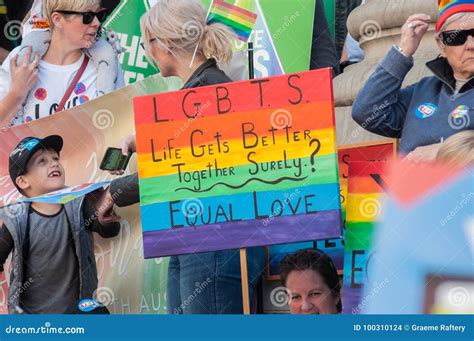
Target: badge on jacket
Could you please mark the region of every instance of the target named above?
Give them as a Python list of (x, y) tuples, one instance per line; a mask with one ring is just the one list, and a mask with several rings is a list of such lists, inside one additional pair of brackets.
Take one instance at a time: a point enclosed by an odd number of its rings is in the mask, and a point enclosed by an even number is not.
[(435, 112), (437, 108), (437, 106), (433, 104), (429, 103), (424, 103), (418, 107), (416, 114), (416, 117), (420, 119), (425, 119), (432, 116)]

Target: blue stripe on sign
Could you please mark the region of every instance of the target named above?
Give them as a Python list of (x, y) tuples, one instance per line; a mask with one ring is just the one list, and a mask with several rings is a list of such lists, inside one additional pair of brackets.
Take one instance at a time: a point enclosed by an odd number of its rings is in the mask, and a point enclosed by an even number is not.
[(180, 226), (195, 226), (253, 219), (270, 220), (274, 217), (292, 215), (309, 214), (321, 211), (340, 209), (339, 183), (330, 184), (315, 185), (288, 190), (253, 193), (244, 193), (236, 195), (212, 197), (146, 205), (141, 207), (142, 228), (144, 232), (162, 230)]

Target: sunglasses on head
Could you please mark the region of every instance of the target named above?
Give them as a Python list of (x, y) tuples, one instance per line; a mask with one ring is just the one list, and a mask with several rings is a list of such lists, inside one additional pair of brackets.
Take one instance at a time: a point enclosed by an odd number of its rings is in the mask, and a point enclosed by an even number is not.
[(441, 32), (440, 35), (442, 41), (445, 45), (450, 46), (460, 46), (465, 44), (468, 38), (468, 36), (470, 36), (474, 37), (474, 29), (470, 29), (466, 30), (454, 30)]
[(82, 15), (83, 19), (83, 24), (87, 25), (93, 22), (93, 21), (96, 16), (100, 23), (102, 23), (106, 20), (107, 16), (107, 11), (108, 10), (105, 9), (101, 10), (97, 11), (99, 12), (94, 12), (90, 11), (86, 12), (71, 11), (61, 10), (56, 11), (56, 12), (68, 15)]

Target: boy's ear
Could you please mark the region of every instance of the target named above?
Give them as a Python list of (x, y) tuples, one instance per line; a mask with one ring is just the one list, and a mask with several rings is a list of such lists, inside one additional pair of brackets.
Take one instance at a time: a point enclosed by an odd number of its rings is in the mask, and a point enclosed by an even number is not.
[(23, 192), (31, 187), (29, 183), (27, 178), (24, 176), (20, 176), (16, 178), (16, 184)]

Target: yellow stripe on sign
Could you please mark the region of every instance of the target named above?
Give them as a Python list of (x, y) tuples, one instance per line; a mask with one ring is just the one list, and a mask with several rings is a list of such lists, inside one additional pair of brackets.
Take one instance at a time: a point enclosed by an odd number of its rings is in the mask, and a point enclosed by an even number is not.
[(382, 202), (380, 193), (362, 193), (364, 194), (349, 193), (347, 197), (346, 214), (346, 222), (372, 222), (377, 220), (380, 216), (382, 209)]
[[(303, 133), (300, 142), (287, 143), (287, 137), (283, 134), (275, 135), (275, 146), (271, 137), (266, 141), (269, 145), (265, 147), (261, 146), (251, 149), (244, 149), (242, 139), (236, 139), (228, 141), (229, 152), (225, 154), (217, 154), (217, 145), (213, 145), (214, 155), (207, 154), (199, 158), (193, 157), (191, 151), (190, 147), (183, 148), (179, 152), (181, 159), (174, 158), (159, 162), (153, 162), (151, 153), (142, 154), (138, 155), (138, 169), (140, 178), (146, 178), (169, 175), (177, 173), (177, 168), (171, 166), (180, 163), (186, 163), (180, 169), (189, 172), (207, 169), (209, 162), (214, 166), (214, 159), (218, 159), (218, 168), (229, 167), (233, 167), (252, 164), (248, 159), (248, 153), (253, 152), (251, 159), (256, 162), (266, 162), (282, 160), (285, 150), (287, 159), (306, 158), (310, 157), (317, 147), (315, 142), (310, 147), (310, 140), (303, 140)], [(335, 135), (333, 129), (310, 131), (310, 136), (318, 138), (321, 143), (321, 148), (315, 157), (336, 153), (335, 140)], [(155, 158), (163, 159), (163, 154), (155, 153)], [(202, 152), (202, 148), (195, 148), (196, 152)], [(225, 148), (222, 140), (221, 145), (221, 150)]]
[(7, 10), (6, 6), (2, 5), (0, 5), (0, 14), (7, 14)]

